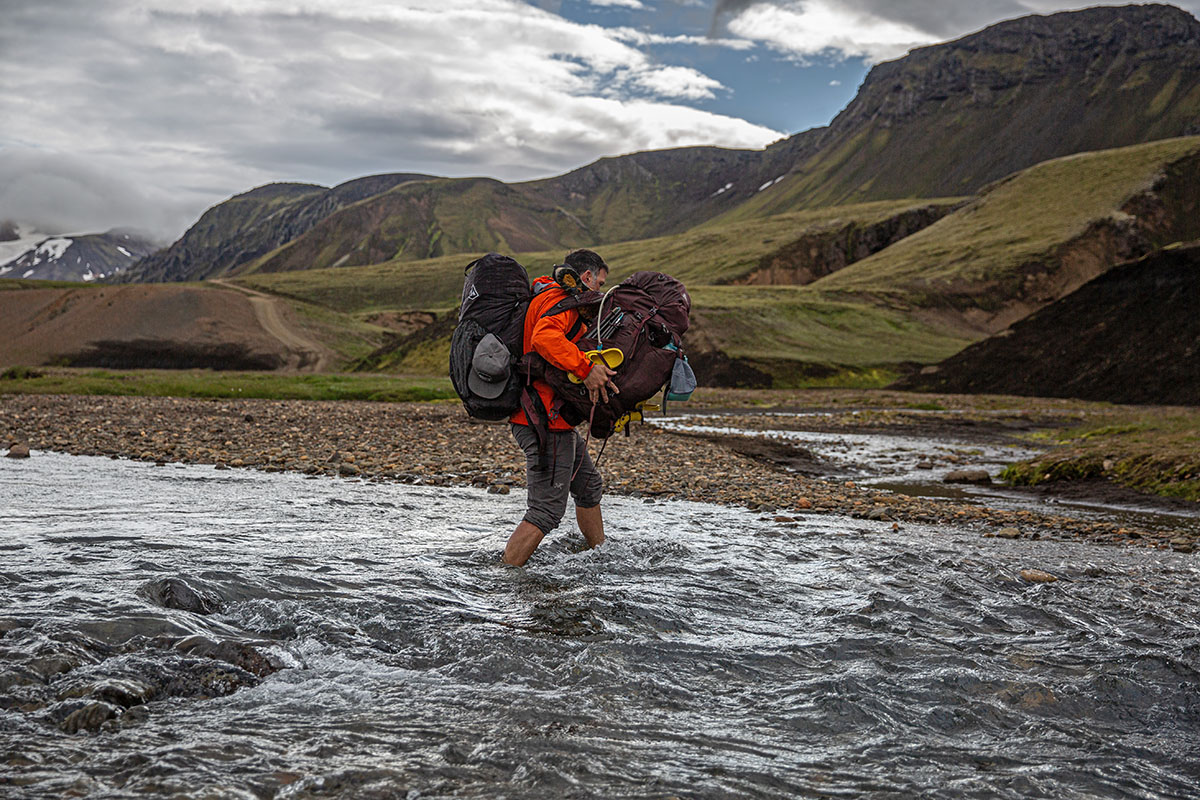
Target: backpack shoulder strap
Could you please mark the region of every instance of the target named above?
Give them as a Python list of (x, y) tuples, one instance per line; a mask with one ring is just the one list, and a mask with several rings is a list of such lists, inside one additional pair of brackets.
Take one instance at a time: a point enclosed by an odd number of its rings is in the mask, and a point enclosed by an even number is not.
[(567, 296), (550, 307), (542, 316), (546, 317), (559, 315), (567, 311), (593, 305), (598, 305), (603, 298), (603, 293), (588, 290), (575, 295)]
[(581, 315), (577, 315), (576, 320), (566, 334), (566, 338), (570, 341), (574, 343), (578, 336), (582, 333), (585, 323), (584, 319)]

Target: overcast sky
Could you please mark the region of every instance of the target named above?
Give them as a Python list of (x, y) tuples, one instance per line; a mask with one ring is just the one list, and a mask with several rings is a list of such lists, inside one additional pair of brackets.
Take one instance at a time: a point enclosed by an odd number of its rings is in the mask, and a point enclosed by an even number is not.
[[(901, 56), (911, 48), (964, 35), (1004, 18), (1096, 5), (1043, 0), (373, 0), (0, 0), (0, 218), (32, 222), (51, 232), (102, 230), (117, 225), (141, 226), (176, 237), (209, 205), (263, 183), (287, 180), (331, 185), (370, 173), (411, 172), (519, 180), (559, 174), (605, 155), (693, 144), (757, 148), (797, 131), (826, 124), (851, 98), (872, 63)], [(1200, 0), (1178, 4), (1196, 13)]]

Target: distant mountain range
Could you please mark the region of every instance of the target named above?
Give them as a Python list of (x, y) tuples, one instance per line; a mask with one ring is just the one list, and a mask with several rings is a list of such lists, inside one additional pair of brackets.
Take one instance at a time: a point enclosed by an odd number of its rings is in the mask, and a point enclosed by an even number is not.
[(118, 229), (96, 234), (50, 236), (36, 233), (11, 222), (0, 223), (0, 277), (89, 282), (116, 278), (144, 257), (157, 250), (162, 244), (137, 231)]
[(428, 179), (426, 175), (394, 174), (368, 177), (347, 182), (331, 189), (313, 184), (283, 183), (269, 184), (236, 196), (210, 209), (174, 244), (144, 260), (125, 279), (129, 281), (161, 281), (198, 280), (226, 274), (237, 267), (305, 234), (325, 218), (354, 203), (379, 194), (408, 181)]
[(516, 252), (598, 245), (684, 231), (709, 221), (733, 221), (799, 209), (873, 200), (972, 195), (989, 182), (1054, 157), (1200, 132), (1200, 21), (1172, 5), (1097, 8), (1007, 21), (957, 41), (923, 48), (872, 69), (855, 99), (826, 127), (803, 132), (760, 151), (691, 147), (606, 158), (562, 176), (512, 185), (486, 178), (452, 179), (409, 174), (368, 177), (330, 189), (306, 184), (273, 184), (239, 195), (210, 209), (178, 242), (127, 272), (126, 281), (179, 281), (233, 274), (358, 265), (493, 250)]

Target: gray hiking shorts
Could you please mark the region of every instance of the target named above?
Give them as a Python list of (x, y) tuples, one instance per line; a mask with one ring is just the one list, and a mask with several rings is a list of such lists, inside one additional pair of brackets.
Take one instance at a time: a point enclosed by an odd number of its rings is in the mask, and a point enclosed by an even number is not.
[(511, 424), (513, 436), (526, 455), (528, 498), (524, 521), (531, 523), (544, 533), (548, 533), (558, 526), (566, 510), (568, 493), (573, 497), (577, 508), (590, 508), (600, 505), (603, 490), (602, 481), (588, 453), (583, 441), (575, 431), (551, 431), (545, 469), (538, 469), (539, 454), (537, 438), (533, 429), (525, 425)]

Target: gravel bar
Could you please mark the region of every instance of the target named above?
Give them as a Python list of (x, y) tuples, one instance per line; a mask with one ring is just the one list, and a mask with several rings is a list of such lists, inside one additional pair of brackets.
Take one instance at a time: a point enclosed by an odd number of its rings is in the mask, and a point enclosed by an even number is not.
[[(165, 464), (174, 462), (302, 473), (339, 479), (393, 481), (429, 485), (476, 485), (501, 494), (524, 485), (523, 457), (504, 423), (482, 423), (468, 419), (458, 404), (189, 399), (160, 397), (9, 395), (0, 398), (0, 446), (26, 445), (35, 450), (134, 459)], [(976, 531), (982, 536), (1087, 540), (1095, 543), (1170, 548), (1191, 552), (1195, 543), (1168, 531), (1138, 530), (1057, 513), (1007, 510), (960, 502), (914, 498), (839, 481), (805, 477), (764, 460), (741, 454), (720, 443), (638, 424), (629, 438), (619, 435), (610, 440), (600, 463), (607, 493), (661, 499), (681, 499), (745, 507), (771, 515), (780, 526), (799, 526), (807, 514), (832, 512), (883, 524), (869, 527), (885, 534), (907, 523), (942, 524)], [(591, 443), (594, 456), (600, 443)]]

